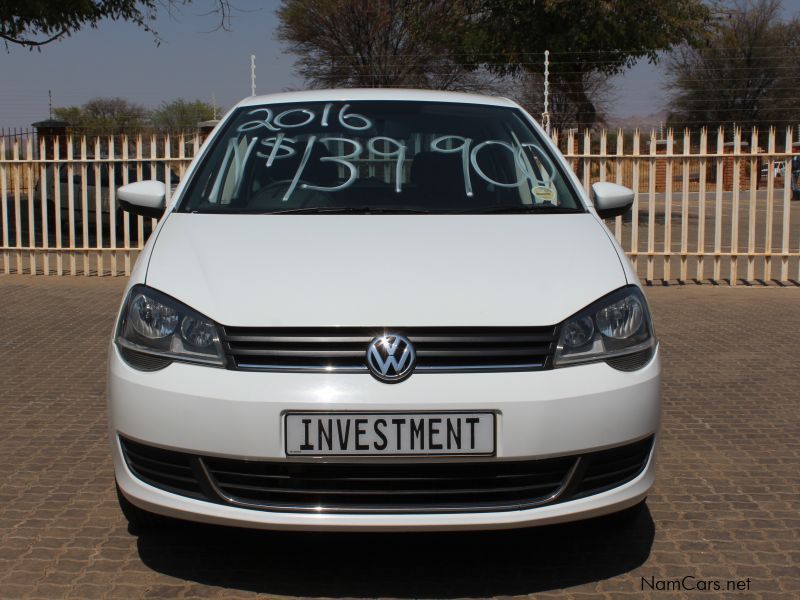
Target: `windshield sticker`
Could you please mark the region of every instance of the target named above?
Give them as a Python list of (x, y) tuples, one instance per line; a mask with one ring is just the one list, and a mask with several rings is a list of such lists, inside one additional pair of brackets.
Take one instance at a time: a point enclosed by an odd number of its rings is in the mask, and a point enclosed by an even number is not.
[(537, 186), (532, 189), (533, 196), (540, 202), (554, 203), (556, 198), (556, 192), (550, 188), (542, 186)]

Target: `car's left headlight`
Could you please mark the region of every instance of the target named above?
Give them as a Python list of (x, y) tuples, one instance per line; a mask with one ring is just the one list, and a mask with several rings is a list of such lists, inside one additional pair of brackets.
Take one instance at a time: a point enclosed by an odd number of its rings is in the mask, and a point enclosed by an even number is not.
[[(116, 336), (116, 341), (123, 355), (132, 366), (146, 370), (162, 367), (172, 361), (179, 361), (224, 366), (225, 358), (217, 327), (213, 321), (173, 298), (144, 285), (137, 285), (132, 288), (125, 303)], [(142, 360), (142, 355), (146, 355), (158, 360)]]
[(558, 367), (579, 363), (606, 361), (612, 366), (621, 370), (635, 370), (648, 362), (656, 346), (656, 339), (646, 301), (638, 286), (627, 286), (609, 294), (570, 317), (561, 326), (561, 331), (553, 366)]

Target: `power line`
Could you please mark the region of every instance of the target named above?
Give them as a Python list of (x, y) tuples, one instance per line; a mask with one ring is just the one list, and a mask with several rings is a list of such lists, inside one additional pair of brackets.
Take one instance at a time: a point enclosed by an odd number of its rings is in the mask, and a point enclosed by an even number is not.
[[(446, 56), (487, 57), (507, 56), (512, 57), (530, 57), (534, 59), (541, 57), (543, 50), (534, 52), (447, 52)], [(607, 50), (573, 51), (550, 51), (550, 56), (597, 54), (607, 53), (610, 54), (638, 54), (642, 51), (638, 49), (611, 49)], [(387, 54), (371, 54), (370, 56), (374, 58), (383, 58), (395, 56), (424, 56), (429, 57), (433, 54), (413, 53), (389, 53)], [(790, 45), (773, 45), (771, 46), (748, 46), (749, 49), (786, 49), (797, 50), (796, 46)], [(349, 54), (326, 54), (324, 55), (328, 58), (353, 57)], [(641, 56), (646, 56), (646, 53)]]

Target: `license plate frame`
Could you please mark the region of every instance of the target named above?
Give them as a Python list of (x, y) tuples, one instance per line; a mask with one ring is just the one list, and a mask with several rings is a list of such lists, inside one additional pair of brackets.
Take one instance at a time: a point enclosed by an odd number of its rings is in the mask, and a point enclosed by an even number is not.
[[(498, 429), (497, 412), (492, 410), (444, 410), (438, 411), (422, 410), (420, 411), (285, 411), (282, 416), (283, 428), (284, 452), (287, 457), (321, 457), (325, 458), (354, 457), (370, 459), (391, 458), (458, 457), (496, 457)], [(290, 419), (309, 419), (313, 422), (323, 417), (331, 419), (347, 419), (352, 424), (355, 419), (366, 418), (369, 424), (369, 418), (388, 420), (393, 419), (428, 419), (427, 424), (431, 418), (460, 418), (463, 425), (467, 418), (489, 419), (489, 423), (482, 426), (483, 434), (488, 426), (491, 437), (490, 447), (484, 443), (479, 451), (468, 450), (454, 451), (446, 448), (436, 449), (397, 451), (389, 451), (387, 442), (387, 451), (348, 450), (322, 451), (318, 448), (297, 450), (291, 448)], [(331, 438), (340, 433), (331, 426)], [(473, 429), (471, 437), (474, 442), (481, 433), (476, 434)], [(309, 441), (308, 437), (302, 435), (307, 438), (302, 440), (298, 447)], [(444, 430), (447, 437), (447, 426), (445, 422)], [(409, 437), (411, 425), (408, 423)], [(466, 428), (460, 434), (464, 435)], [(481, 420), (477, 425), (485, 422)]]

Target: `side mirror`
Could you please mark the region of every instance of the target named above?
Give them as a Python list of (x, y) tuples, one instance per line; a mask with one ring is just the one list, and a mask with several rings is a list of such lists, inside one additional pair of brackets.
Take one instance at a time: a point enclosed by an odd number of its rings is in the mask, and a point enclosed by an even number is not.
[(597, 182), (592, 185), (592, 197), (595, 208), (599, 216), (603, 219), (614, 217), (621, 215), (628, 211), (632, 205), (634, 200), (634, 192), (629, 188), (608, 182)]
[(117, 197), (123, 209), (134, 214), (155, 218), (159, 218), (164, 214), (166, 190), (165, 184), (159, 181), (147, 180), (128, 184), (118, 188)]

